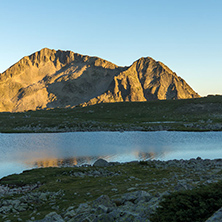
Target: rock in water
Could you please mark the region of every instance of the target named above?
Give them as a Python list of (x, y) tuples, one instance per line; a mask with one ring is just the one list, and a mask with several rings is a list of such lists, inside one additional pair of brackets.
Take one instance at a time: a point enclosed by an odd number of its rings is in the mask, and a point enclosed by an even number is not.
[(183, 79), (179, 77), (164, 64), (156, 61), (149, 57), (141, 58), (128, 67), (120, 67), (112, 63), (97, 57), (91, 57), (78, 54), (71, 51), (52, 50), (45, 48), (41, 50), (23, 58), (4, 72), (0, 74), (0, 111), (19, 112), (40, 109), (73, 106), (81, 104), (88, 105), (104, 102), (141, 101), (164, 99), (180, 99), (195, 98), (199, 96)]

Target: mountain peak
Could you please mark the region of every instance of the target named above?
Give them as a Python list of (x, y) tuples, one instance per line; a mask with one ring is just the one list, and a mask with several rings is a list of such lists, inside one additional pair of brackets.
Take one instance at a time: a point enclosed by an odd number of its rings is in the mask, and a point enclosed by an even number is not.
[(150, 57), (143, 57), (134, 62), (130, 67), (119, 67), (112, 63), (101, 58), (78, 54), (71, 51), (66, 51), (43, 48), (43, 49), (23, 58), (0, 75), (0, 96), (2, 99), (0, 103), (0, 111), (8, 111), (13, 112), (48, 108), (74, 106), (80, 104), (88, 105), (103, 102), (138, 101), (143, 101), (161, 99), (173, 99), (192, 98), (199, 97), (184, 80), (180, 78), (164, 64), (156, 61)]

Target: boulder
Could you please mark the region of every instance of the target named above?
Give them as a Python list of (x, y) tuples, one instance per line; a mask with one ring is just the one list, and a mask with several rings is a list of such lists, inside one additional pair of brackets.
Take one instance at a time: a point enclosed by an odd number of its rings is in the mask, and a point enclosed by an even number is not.
[(206, 220), (206, 222), (217, 222), (222, 221), (222, 206), (219, 210), (214, 213), (211, 217)]
[(143, 200), (144, 201), (146, 202), (150, 200), (152, 197), (148, 192), (140, 190), (141, 191), (137, 191), (130, 193), (126, 193), (122, 195), (122, 198), (123, 202), (128, 201), (134, 202), (136, 203)]
[(60, 222), (65, 222), (62, 217), (55, 212), (50, 212), (52, 213), (47, 214), (44, 219), (36, 221), (39, 222), (55, 222), (53, 221)]
[(109, 164), (106, 160), (102, 159), (100, 159), (96, 160), (96, 161), (93, 165), (93, 166), (100, 167), (104, 167), (109, 166)]
[(93, 202), (93, 207), (98, 207), (96, 206), (102, 205), (108, 208), (116, 207), (116, 206), (110, 199), (107, 195), (103, 195), (101, 196), (95, 200)]

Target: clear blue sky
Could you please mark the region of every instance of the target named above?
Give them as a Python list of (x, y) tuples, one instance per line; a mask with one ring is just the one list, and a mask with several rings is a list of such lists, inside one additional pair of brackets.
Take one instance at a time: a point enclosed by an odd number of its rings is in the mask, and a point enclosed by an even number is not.
[(190, 86), (202, 96), (209, 94), (222, 94), (222, 0), (135, 0), (59, 0), (40, 0), (36, 1), (28, 0), (0, 0), (0, 72), (4, 71), (23, 57), (41, 49), (45, 47), (53, 49), (70, 50), (82, 54), (101, 57), (121, 66), (130, 65), (134, 61), (142, 57), (150, 56), (156, 60), (161, 61), (180, 76), (185, 79)]

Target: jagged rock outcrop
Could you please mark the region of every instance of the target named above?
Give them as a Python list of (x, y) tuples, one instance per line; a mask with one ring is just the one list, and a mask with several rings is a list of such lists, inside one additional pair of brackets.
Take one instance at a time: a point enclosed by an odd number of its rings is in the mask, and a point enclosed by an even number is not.
[(15, 112), (48, 108), (74, 106), (80, 104), (88, 105), (103, 102), (138, 101), (142, 101), (160, 99), (173, 99), (192, 98), (199, 97), (184, 80), (179, 77), (163, 64), (148, 57), (142, 58), (135, 62), (129, 67), (119, 67), (112, 63), (97, 57), (91, 57), (78, 54), (70, 51), (52, 50), (45, 48), (41, 50), (23, 58), (0, 75), (0, 112), (6, 111)]
[(177, 99), (198, 98), (199, 96), (183, 79), (177, 76), (177, 75), (161, 62), (157, 62), (148, 56), (147, 58), (142, 58), (133, 63), (130, 67), (123, 71), (119, 73), (119, 75), (115, 76), (107, 91), (101, 95), (93, 99), (85, 104), (93, 104), (101, 102), (110, 102), (133, 101), (143, 101), (156, 100), (173, 99)]

